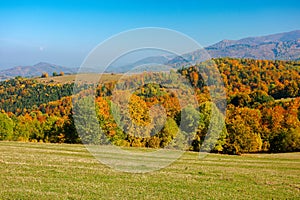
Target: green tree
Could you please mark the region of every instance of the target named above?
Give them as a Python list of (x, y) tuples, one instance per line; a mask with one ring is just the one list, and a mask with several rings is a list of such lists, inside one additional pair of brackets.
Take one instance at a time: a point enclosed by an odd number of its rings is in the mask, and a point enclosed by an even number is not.
[(239, 93), (237, 94), (232, 98), (230, 103), (238, 107), (240, 107), (249, 106), (249, 105), (251, 101), (251, 99), (248, 94), (243, 93)]
[(97, 116), (95, 111), (97, 110), (94, 100), (92, 97), (82, 97), (73, 101), (73, 110), (75, 114), (73, 115), (74, 121), (78, 134), (80, 137), (82, 142), (86, 144), (102, 144), (107, 142), (107, 139), (103, 131), (101, 131)]
[(225, 125), (224, 116), (219, 110), (215, 104), (211, 102), (206, 102), (201, 104), (200, 103), (199, 110), (200, 114), (200, 118), (199, 125), (197, 130), (197, 134), (192, 143), (193, 150), (195, 151), (199, 151), (200, 149), (204, 151), (217, 151), (219, 152), (223, 150), (223, 145), (225, 144), (225, 140), (227, 135), (227, 133)]
[(297, 129), (282, 129), (277, 132), (278, 133), (273, 133), (270, 137), (270, 152), (286, 152), (299, 151), (300, 149), (300, 127), (295, 128)]
[(3, 113), (0, 113), (0, 140), (12, 140), (13, 138), (13, 132), (14, 124), (13, 120), (8, 117), (7, 114)]
[(198, 111), (194, 108), (192, 106), (188, 106), (184, 108), (183, 108), (181, 112), (180, 117), (177, 118), (181, 120), (177, 123), (180, 124), (180, 129), (185, 132), (191, 135), (194, 135), (199, 125), (200, 115), (199, 111)]
[(297, 82), (293, 80), (294, 81), (291, 81), (287, 84), (286, 84), (284, 89), (285, 93), (285, 97), (293, 97), (297, 96), (299, 90)]
[(179, 130), (179, 129), (174, 119), (168, 117), (165, 124), (163, 128), (158, 135), (161, 140), (160, 145), (161, 147), (165, 147), (169, 145), (171, 141), (175, 138)]
[(257, 105), (265, 103), (272, 102), (274, 101), (274, 98), (273, 97), (268, 95), (265, 91), (259, 90), (255, 90), (257, 91), (253, 91), (250, 95), (251, 101), (253, 105)]

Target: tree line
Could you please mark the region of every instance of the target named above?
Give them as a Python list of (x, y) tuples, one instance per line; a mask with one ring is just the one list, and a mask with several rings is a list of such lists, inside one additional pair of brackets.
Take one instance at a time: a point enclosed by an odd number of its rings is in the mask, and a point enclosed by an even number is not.
[[(175, 72), (167, 73), (150, 73), (138, 74), (131, 78), (99, 84), (93, 92), (94, 85), (81, 85), (81, 93), (76, 96), (71, 97), (74, 84), (41, 84), (31, 79), (18, 78), (0, 83), (1, 106), (0, 121), (0, 140), (8, 140), (75, 143), (87, 143), (100, 144), (110, 142), (116, 145), (125, 146), (160, 148), (168, 147), (177, 148), (183, 148), (195, 151), (204, 150), (223, 153), (236, 154), (252, 152), (287, 152), (300, 150), (300, 63), (291, 61), (275, 61), (244, 59), (220, 58), (190, 66), (186, 66)], [(221, 74), (226, 92), (226, 114), (218, 111), (217, 102), (212, 102), (209, 92), (215, 84), (216, 76), (213, 71), (208, 69), (212, 67), (217, 67)], [(188, 101), (184, 85), (176, 85), (176, 81), (170, 82), (176, 74), (184, 77), (192, 87), (197, 100), (197, 106), (181, 106), (185, 104), (178, 101), (179, 96), (184, 101)], [(225, 128), (213, 130), (211, 139), (206, 137), (210, 127), (211, 121), (220, 121), (225, 116)], [(117, 98), (128, 95), (128, 104), (122, 104), (122, 100)], [(171, 85), (183, 89), (176, 93), (170, 89)], [(94, 101), (87, 95), (94, 92), (96, 96)], [(85, 113), (91, 113), (94, 109), (97, 116), (90, 116)], [(163, 80), (167, 80), (162, 84), (155, 83), (155, 80)], [(72, 108), (72, 102), (74, 98), (79, 99), (75, 103)], [(91, 121), (89, 125), (78, 122)], [(211, 140), (215, 142), (209, 143), (204, 141)], [(129, 92), (130, 88), (134, 88), (133, 92)], [(219, 113), (212, 116), (212, 112)], [(99, 125), (100, 129), (93, 129)], [(87, 134), (79, 134), (83, 132)]]

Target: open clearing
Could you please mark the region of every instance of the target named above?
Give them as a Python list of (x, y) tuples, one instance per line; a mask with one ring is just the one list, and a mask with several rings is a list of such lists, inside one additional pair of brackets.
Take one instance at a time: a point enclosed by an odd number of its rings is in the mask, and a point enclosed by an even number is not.
[[(64, 84), (68, 83), (72, 83), (79, 78), (81, 79), (78, 81), (81, 82), (80, 80), (88, 80), (88, 83), (95, 83), (102, 82), (100, 83), (115, 81), (119, 80), (124, 75), (120, 74), (111, 74), (107, 73), (101, 74), (94, 73), (90, 73), (88, 74), (74, 74), (70, 75), (58, 76), (53, 77), (53, 76), (45, 78), (39, 78), (41, 77), (34, 78), (39, 82), (44, 84), (55, 83)], [(100, 78), (101, 76), (101, 80)]]
[(239, 156), (221, 155), (211, 154), (203, 159), (198, 159), (198, 153), (192, 152), (185, 153), (181, 158), (162, 170), (141, 174), (127, 173), (113, 170), (97, 161), (86, 149), (83, 145), (50, 144), (8, 142), (0, 142), (0, 199), (300, 199), (300, 153), (272, 154), (252, 154)]

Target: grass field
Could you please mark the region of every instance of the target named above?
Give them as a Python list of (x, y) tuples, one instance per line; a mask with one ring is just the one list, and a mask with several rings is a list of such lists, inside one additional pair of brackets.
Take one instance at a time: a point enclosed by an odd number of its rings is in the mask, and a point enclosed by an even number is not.
[(0, 142), (0, 199), (300, 199), (300, 153), (274, 154), (256, 154), (237, 156), (211, 154), (203, 159), (198, 159), (198, 154), (193, 152), (187, 152), (181, 158), (162, 170), (143, 174), (135, 174), (115, 171), (97, 161), (86, 149), (83, 145), (51, 144), (7, 142)]
[[(58, 83), (62, 84), (71, 83), (75, 82), (77, 74), (73, 74), (71, 75), (57, 76), (53, 77), (53, 76), (45, 78), (41, 78), (39, 77), (35, 78), (38, 82), (46, 84), (53, 83)], [(117, 80), (123, 76), (122, 74), (113, 74), (105, 73), (101, 75), (101, 81), (99, 82), (108, 82)], [(98, 82), (100, 77), (100, 74), (95, 73), (91, 73), (89, 74), (80, 74), (81, 79), (87, 80), (90, 82), (95, 83), (93, 82)]]

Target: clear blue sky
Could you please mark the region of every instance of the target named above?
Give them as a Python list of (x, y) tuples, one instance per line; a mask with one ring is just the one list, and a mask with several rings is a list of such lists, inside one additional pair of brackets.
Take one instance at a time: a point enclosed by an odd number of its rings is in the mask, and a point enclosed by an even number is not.
[(130, 29), (142, 27), (160, 27), (173, 29), (188, 35), (196, 40), (204, 47), (224, 39), (238, 39), (250, 36), (257, 36), (290, 31), (300, 29), (300, 1), (279, 0), (244, 0), (216, 1), (202, 0), (194, 1), (184, 0), (180, 1), (174, 0), (159, 1), (155, 0), (140, 0), (136, 1), (130, 0), (119, 1), (111, 0), (100, 1), (78, 0), (42, 0), (34, 1), (0, 0), (0, 68), (6, 68), (18, 65), (31, 65), (43, 61), (71, 67), (79, 66), (89, 51), (102, 41), (115, 34)]

